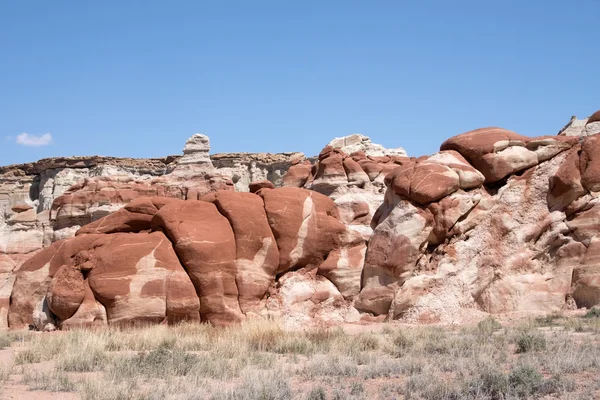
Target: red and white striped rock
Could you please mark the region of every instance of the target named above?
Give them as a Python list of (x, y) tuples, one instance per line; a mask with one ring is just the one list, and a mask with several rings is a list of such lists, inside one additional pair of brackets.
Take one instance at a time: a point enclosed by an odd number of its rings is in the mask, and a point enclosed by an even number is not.
[(278, 273), (305, 267), (315, 267), (321, 264), (332, 250), (339, 247), (340, 241), (340, 236), (346, 232), (346, 227), (339, 221), (339, 214), (333, 201), (327, 197), (318, 193), (302, 189), (283, 188), (260, 193), (264, 200), (266, 214), (271, 228), (277, 241), (279, 249), (279, 264)]
[(595, 192), (600, 191), (600, 136), (592, 136), (584, 138), (581, 149), (580, 162), (581, 180), (583, 187), (590, 191)]
[(311, 173), (312, 166), (309, 161), (300, 162), (299, 160), (295, 160), (292, 164), (283, 178), (282, 187), (293, 187), (302, 188), (306, 183)]
[(580, 146), (575, 146), (567, 152), (567, 155), (557, 171), (550, 179), (550, 186), (547, 199), (548, 205), (550, 209), (564, 209), (570, 205), (575, 200), (584, 195), (586, 191), (581, 182), (580, 163), (579, 156)]
[(428, 163), (437, 163), (448, 167), (454, 171), (459, 177), (459, 187), (466, 190), (480, 187), (484, 182), (485, 178), (478, 170), (473, 167), (458, 152), (451, 150), (446, 151), (441, 151), (430, 156), (425, 162)]
[(467, 132), (453, 137), (447, 140), (441, 145), (440, 150), (455, 150), (463, 156), (478, 170), (485, 176), (485, 182), (490, 183), (498, 181), (513, 173), (532, 167), (539, 162), (535, 152), (529, 150), (525, 147), (530, 140), (529, 138), (501, 128), (483, 128)]
[(215, 205), (204, 201), (173, 201), (161, 208), (152, 221), (153, 230), (163, 230), (172, 243), (178, 257), (183, 264), (193, 283), (200, 298), (200, 314), (202, 319), (217, 325), (226, 325), (242, 321), (243, 316), (238, 301), (239, 292), (236, 283), (236, 247), (234, 233), (228, 220), (220, 214)]
[(109, 324), (125, 323), (127, 324), (189, 321), (200, 321), (200, 305), (196, 291), (189, 277), (181, 265), (170, 242), (162, 232), (122, 234), (105, 235), (101, 246), (93, 249), (93, 267), (89, 273), (89, 284), (95, 298), (105, 307)]
[(276, 240), (269, 226), (263, 200), (260, 196), (248, 193), (240, 193), (224, 191), (205, 196), (202, 200), (214, 202), (220, 213), (227, 218), (234, 232), (236, 251), (236, 282), (239, 293), (239, 305), (244, 314), (251, 311), (257, 311), (269, 287), (274, 281), (279, 264), (279, 253)]
[(417, 162), (396, 168), (388, 177), (391, 182), (391, 186), (396, 194), (416, 202), (422, 205), (438, 200), (454, 192), (459, 189), (459, 175), (450, 168), (444, 165), (431, 162)]

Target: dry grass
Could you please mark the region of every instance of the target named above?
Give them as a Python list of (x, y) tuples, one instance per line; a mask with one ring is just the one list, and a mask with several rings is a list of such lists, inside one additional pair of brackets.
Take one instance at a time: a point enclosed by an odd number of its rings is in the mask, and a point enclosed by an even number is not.
[(598, 398), (600, 392), (596, 377), (600, 371), (600, 317), (568, 318), (549, 316), (506, 327), (491, 318), (473, 327), (406, 327), (390, 324), (380, 333), (345, 334), (341, 329), (317, 329), (305, 331), (286, 331), (273, 321), (259, 320), (228, 328), (215, 328), (205, 325), (155, 326), (133, 329), (113, 328), (91, 331), (80, 330), (42, 334), (26, 333), (0, 333), (0, 342), (15, 352), (12, 364), (0, 366), (0, 385), (9, 386), (11, 376), (22, 375), (22, 381), (32, 389), (56, 392), (76, 391), (81, 398), (92, 400), (147, 399), (367, 399), (375, 398), (432, 399), (491, 399), (561, 398), (570, 399)]

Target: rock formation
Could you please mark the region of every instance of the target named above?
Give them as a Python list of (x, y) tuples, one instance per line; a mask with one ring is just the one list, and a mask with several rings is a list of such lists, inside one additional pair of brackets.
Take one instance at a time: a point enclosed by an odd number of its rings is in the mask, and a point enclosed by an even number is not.
[(36, 163), (0, 168), (0, 326), (48, 329), (95, 325), (201, 321), (224, 325), (262, 316), (275, 316), (296, 327), (319, 320), (327, 323), (397, 319), (404, 321), (458, 323), (496, 313), (545, 313), (600, 304), (600, 205), (597, 198), (600, 187), (600, 111), (585, 120), (573, 119), (557, 135), (531, 138), (502, 128), (482, 128), (449, 138), (433, 156), (408, 157), (402, 149), (386, 149), (360, 134), (332, 140), (315, 159), (306, 159), (301, 153), (209, 155), (209, 137), (195, 134), (186, 144), (183, 157), (143, 160), (91, 157), (42, 160)]

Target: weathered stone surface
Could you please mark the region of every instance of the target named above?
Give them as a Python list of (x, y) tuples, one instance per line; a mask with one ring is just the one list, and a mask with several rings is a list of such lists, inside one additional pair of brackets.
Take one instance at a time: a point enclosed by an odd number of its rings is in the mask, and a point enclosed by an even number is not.
[(580, 161), (581, 181), (583, 186), (588, 190), (595, 192), (600, 191), (600, 136), (592, 136), (584, 138), (581, 149)]
[(101, 245), (93, 249), (89, 261), (83, 262), (93, 264), (88, 279), (90, 287), (96, 299), (105, 307), (108, 321), (113, 324), (159, 323), (165, 321), (172, 323), (183, 321), (200, 321), (200, 303), (192, 282), (180, 263), (171, 243), (162, 232), (104, 235)]
[(302, 189), (283, 188), (260, 193), (264, 200), (266, 214), (271, 228), (277, 241), (279, 249), (279, 263), (278, 274), (305, 267), (315, 267), (321, 264), (332, 250), (339, 246), (340, 236), (346, 231), (346, 227), (340, 222), (338, 212), (333, 201), (321, 194)]
[(283, 178), (282, 186), (287, 187), (303, 187), (306, 183), (311, 173), (312, 165), (308, 160), (304, 162), (297, 162), (292, 164)]
[[(15, 281), (13, 286), (8, 316), (9, 326), (17, 328), (35, 324), (39, 329), (44, 328), (46, 324), (53, 324), (50, 318), (46, 319), (47, 309), (46, 295), (52, 279), (59, 269), (65, 265), (70, 266), (74, 264), (75, 256), (84, 250), (89, 249), (96, 240), (103, 238), (99, 235), (85, 235), (72, 239), (55, 242), (49, 247), (42, 250), (23, 263), (16, 273)], [(39, 316), (34, 322), (34, 314)]]
[(66, 320), (73, 316), (80, 306), (84, 299), (85, 293), (85, 287), (83, 275), (79, 269), (73, 266), (62, 265), (53, 277), (48, 290), (47, 299), (48, 307), (52, 313), (62, 320)]
[(575, 306), (590, 307), (600, 304), (600, 234), (595, 125), (594, 115), (583, 123), (573, 119), (559, 135), (530, 138), (498, 128), (485, 128), (450, 138), (435, 155), (409, 158), (402, 152), (374, 146), (360, 134), (334, 140), (315, 159), (309, 160), (299, 153), (267, 154), (235, 153), (210, 157), (207, 137), (193, 137), (180, 159), (144, 161), (97, 158), (67, 159), (0, 169), (0, 327), (23, 327), (29, 325), (41, 330), (110, 324), (175, 323), (182, 320), (207, 321), (221, 326), (260, 316), (280, 318), (291, 328), (313, 323), (335, 323), (394, 319), (422, 323), (460, 323), (496, 313), (548, 313)]
[(450, 168), (444, 165), (431, 162), (416, 162), (412, 164), (407, 164), (396, 169), (388, 176), (391, 181), (392, 188), (396, 194), (405, 197), (423, 205), (440, 199), (454, 192), (459, 189), (459, 175)]
[(580, 164), (579, 157), (580, 146), (576, 146), (569, 150), (564, 160), (555, 175), (550, 178), (550, 186), (547, 201), (550, 209), (564, 209), (577, 199), (587, 193), (581, 182)]
[(264, 202), (261, 197), (248, 193), (224, 192), (218, 192), (205, 197), (204, 200), (213, 202), (217, 207), (220, 213), (228, 219), (234, 234), (236, 251), (235, 256), (236, 275), (235, 279), (239, 293), (238, 299), (240, 307), (243, 313), (257, 310), (269, 287), (274, 281), (276, 272), (279, 266), (279, 253), (275, 239), (268, 223)]
[(369, 156), (406, 156), (405, 150), (401, 148), (388, 149), (379, 144), (372, 143), (369, 137), (359, 134), (354, 134), (347, 136), (333, 139), (328, 145), (334, 148), (340, 149), (343, 153), (350, 154), (356, 152), (363, 152)]
[(271, 189), (275, 188), (275, 187), (272, 182), (271, 182), (267, 180), (263, 180), (261, 181), (251, 182), (249, 186), (249, 189), (250, 193), (255, 193), (262, 189)]
[(532, 167), (539, 162), (536, 153), (529, 150), (525, 147), (531, 139), (508, 130), (493, 127), (491, 128), (482, 128), (455, 136), (447, 140), (441, 145), (440, 150), (455, 150), (463, 156), (477, 169), (485, 176), (486, 184), (498, 181), (513, 173)]
[(161, 208), (152, 221), (153, 229), (163, 230), (172, 243), (178, 257), (182, 262), (193, 283), (200, 298), (200, 314), (202, 319), (218, 325), (225, 325), (242, 321), (243, 316), (238, 301), (239, 292), (236, 283), (236, 247), (234, 233), (228, 220), (220, 214), (215, 205), (205, 201), (173, 201)]

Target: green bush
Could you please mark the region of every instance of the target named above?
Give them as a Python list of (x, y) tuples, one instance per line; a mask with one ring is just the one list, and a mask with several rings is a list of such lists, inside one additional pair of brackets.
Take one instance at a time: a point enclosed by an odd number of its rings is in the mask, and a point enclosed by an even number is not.
[(600, 318), (600, 308), (598, 307), (592, 307), (584, 316), (584, 318)]
[(546, 349), (546, 339), (542, 336), (538, 334), (534, 333), (529, 333), (525, 332), (520, 334), (516, 341), (517, 347), (517, 353), (525, 353), (533, 351), (541, 351)]
[(496, 320), (492, 317), (488, 317), (477, 324), (477, 329), (478, 333), (488, 335), (490, 335), (499, 330), (502, 329), (502, 325)]
[(308, 395), (307, 400), (326, 400), (326, 394), (325, 390), (321, 387), (316, 387), (318, 388), (313, 388), (309, 393)]
[(542, 387), (543, 377), (534, 367), (528, 366), (519, 366), (510, 372), (508, 379), (512, 392), (518, 396), (523, 397), (529, 396), (539, 391)]

